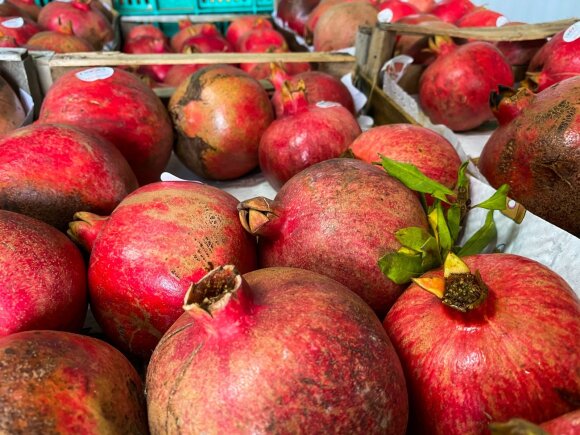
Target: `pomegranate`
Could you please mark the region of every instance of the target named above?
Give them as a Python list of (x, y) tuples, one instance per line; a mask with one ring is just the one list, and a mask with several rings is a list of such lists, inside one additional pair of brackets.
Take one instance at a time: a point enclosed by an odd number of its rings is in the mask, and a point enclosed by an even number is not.
[[(396, 44), (396, 51), (400, 54), (405, 54), (412, 57), (415, 65), (430, 65), (437, 57), (437, 53), (429, 48), (430, 46), (429, 42), (431, 37), (427, 36), (411, 35), (400, 35)], [(446, 29), (455, 28), (456, 26), (450, 23), (443, 21), (423, 21), (415, 24), (422, 27), (428, 27), (432, 29)], [(399, 22), (404, 24), (406, 19), (413, 16), (403, 17)]]
[(26, 116), (25, 110), (16, 93), (15, 92), (2, 76), (0, 76), (0, 137), (14, 130), (22, 125)]
[(506, 17), (499, 13), (482, 7), (473, 10), (460, 18), (455, 24), (459, 27), (499, 27), (509, 22)]
[(50, 50), (59, 53), (88, 52), (95, 51), (95, 48), (87, 41), (74, 35), (71, 27), (69, 26), (69, 30), (61, 32), (51, 31), (44, 31), (37, 33), (30, 38), (25, 46), (30, 50)]
[(285, 51), (288, 51), (288, 47), (282, 34), (272, 29), (266, 28), (259, 28), (244, 34), (239, 41), (237, 48), (238, 51), (243, 52), (266, 52), (273, 49), (279, 48)]
[(225, 36), (232, 46), (237, 47), (238, 42), (245, 33), (257, 29), (268, 28), (272, 29), (272, 24), (267, 20), (261, 17), (255, 16), (244, 16), (232, 20), (227, 29)]
[(173, 141), (172, 125), (165, 108), (159, 98), (135, 75), (118, 69), (108, 68), (96, 68), (80, 71), (70, 71), (59, 78), (51, 87), (44, 100), (39, 116), (39, 121), (45, 123), (59, 122), (79, 126), (101, 135), (114, 144), (125, 157), (135, 172), (140, 183), (144, 184), (158, 180), (170, 157)]
[(148, 357), (163, 334), (180, 315), (184, 296), (190, 285), (202, 277), (216, 264), (235, 262), (245, 273), (256, 268), (256, 251), (255, 240), (243, 231), (238, 222), (236, 208), (237, 200), (226, 192), (204, 184), (188, 182), (159, 182), (142, 187), (124, 200), (107, 219), (88, 213), (78, 213), (76, 221), (71, 223), (69, 233), (80, 243), (91, 251), (89, 270), (89, 286), (92, 309), (99, 324), (109, 339), (120, 348), (142, 357)]
[[(241, 69), (249, 74), (257, 80), (271, 80), (271, 68), (270, 63), (243, 63), (239, 65)], [(281, 62), (279, 66), (287, 72), (287, 74), (294, 75), (300, 74), (311, 70), (310, 64), (306, 62)], [(284, 52), (284, 49), (279, 49), (268, 50), (268, 52)]]
[(490, 424), (489, 427), (492, 435), (516, 435), (520, 434), (539, 435), (577, 435), (580, 431), (580, 409), (565, 414), (543, 423), (539, 426), (521, 418), (513, 418), (506, 422), (499, 423), (495, 422)]
[(316, 51), (330, 51), (342, 49), (354, 46), (357, 32), (359, 26), (374, 26), (377, 20), (377, 11), (371, 4), (364, 2), (349, 2), (335, 5), (326, 11), (320, 18), (314, 31), (313, 43)]
[(291, 29), (298, 34), (302, 36), (304, 35), (306, 19), (307, 21), (308, 15), (318, 4), (321, 0), (280, 0), (277, 5), (276, 15)]
[(24, 45), (34, 34), (38, 33), (41, 29), (35, 22), (28, 18), (20, 17), (4, 17), (0, 19), (0, 36), (11, 37), (15, 40), (18, 45)]
[(261, 267), (282, 266), (297, 267), (318, 272), (337, 280), (359, 295), (381, 316), (385, 314), (401, 292), (403, 288), (384, 276), (377, 265), (378, 258), (401, 247), (394, 234), (399, 229), (411, 226), (427, 228), (426, 217), (417, 197), (407, 188), (376, 166), (358, 160), (341, 158), (329, 160), (313, 165), (296, 175), (284, 184), (273, 201), (262, 198), (255, 198), (239, 204), (241, 222), (247, 230), (259, 236), (259, 255)]
[(27, 331), (0, 338), (0, 353), (2, 361), (0, 365), (0, 428), (6, 433), (30, 433), (46, 434), (59, 433), (96, 434), (100, 433), (117, 434), (148, 434), (147, 419), (142, 383), (137, 373), (130, 363), (121, 353), (105, 342), (89, 337), (65, 332), (49, 331)]
[(126, 195), (137, 187), (137, 182), (133, 173), (125, 160), (115, 147), (99, 136), (91, 132), (64, 125), (34, 123), (3, 136), (0, 140), (0, 203), (3, 209), (18, 212), (44, 221), (63, 230), (76, 211), (89, 210), (98, 213), (109, 213)]
[(1, 36), (0, 34), (0, 47), (5, 48), (18, 48), (19, 46), (14, 38), (10, 36)]
[[(123, 50), (124, 52), (132, 54), (145, 54), (149, 53), (156, 54), (162, 54), (172, 52), (165, 37), (155, 37), (143, 36), (141, 37), (127, 40), (124, 45)], [(146, 65), (140, 66), (137, 70), (137, 72), (149, 76), (158, 82), (163, 82), (168, 72), (171, 68), (171, 65), (161, 64), (155, 65)]]
[(161, 29), (151, 24), (145, 24), (141, 25), (137, 25), (131, 28), (128, 33), (125, 39), (129, 41), (143, 37), (148, 37), (156, 39), (160, 38), (165, 39), (167, 38)]
[(553, 48), (564, 43), (563, 38), (565, 31), (561, 31), (548, 40), (534, 56), (531, 60), (528, 69), (531, 72), (541, 71), (548, 55), (552, 52)]
[(421, 77), (419, 85), (419, 97), (422, 108), (434, 123), (444, 124), (453, 130), (458, 131), (473, 129), (492, 117), (488, 102), (490, 92), (496, 89), (500, 85), (513, 86), (513, 74), (510, 66), (496, 47), (486, 42), (471, 42), (461, 46), (457, 46), (448, 38), (436, 36), (433, 48), (437, 53), (437, 59), (429, 65)]
[[(502, 53), (511, 66), (528, 65), (533, 57), (538, 51), (545, 44), (546, 40), (544, 39), (537, 39), (539, 40), (517, 41), (501, 41), (496, 43), (497, 47)], [(525, 24), (520, 22), (511, 22), (504, 25), (509, 26)]]
[(112, 40), (114, 35), (113, 29), (111, 24), (103, 14), (90, 6), (90, 0), (73, 0), (69, 2), (51, 1), (42, 8), (38, 17), (38, 22), (40, 26), (48, 30), (62, 31), (72, 24), (72, 28), (75, 35), (86, 40), (98, 50), (102, 49), (103, 45)]
[(457, 181), (457, 174), (462, 162), (453, 146), (442, 136), (435, 132), (426, 128), (409, 124), (392, 124), (372, 128), (361, 135), (351, 144), (350, 148), (355, 157), (369, 163), (380, 161), (380, 155), (399, 161), (413, 164), (422, 172), (429, 177), (450, 188), (454, 187)]
[(36, 219), (10, 211), (0, 210), (0, 302), (3, 314), (0, 318), (0, 337), (22, 331), (38, 329), (68, 330), (75, 331), (82, 327), (87, 309), (87, 298), (85, 265), (81, 254), (73, 243), (63, 234), (54, 228)]
[(182, 52), (184, 42), (191, 37), (199, 35), (219, 36), (220, 34), (218, 29), (214, 24), (206, 23), (194, 24), (188, 21), (180, 21), (179, 25), (180, 29), (171, 39), (171, 48), (176, 52)]
[(182, 43), (182, 52), (189, 52), (191, 53), (196, 52), (201, 53), (224, 52), (233, 52), (234, 50), (231, 44), (226, 39), (221, 36), (207, 35), (197, 35), (189, 38)]
[(308, 104), (304, 82), (300, 82), (295, 86), (285, 82), (282, 88), (283, 111), (279, 119), (273, 122), (265, 131), (260, 141), (259, 152), (259, 163), (265, 177), (275, 189), (279, 189), (286, 181), (299, 172), (315, 163), (338, 157), (345, 152), (354, 139), (362, 132), (353, 114), (339, 104), (331, 102), (319, 102), (315, 104)]
[(290, 268), (268, 268), (242, 275), (232, 266), (224, 266), (213, 270), (190, 289), (185, 300), (185, 312), (165, 335), (153, 355), (148, 369), (147, 380), (149, 422), (153, 433), (174, 433), (193, 430), (205, 433), (269, 432), (290, 433), (325, 433), (331, 428), (335, 433), (404, 434), (407, 421), (407, 397), (403, 374), (397, 357), (376, 316), (360, 298), (335, 281), (313, 272)]
[[(490, 421), (501, 421), (517, 416), (539, 423), (574, 409), (571, 401), (580, 393), (580, 354), (577, 344), (580, 333), (580, 303), (573, 290), (561, 277), (535, 261), (511, 254), (484, 254), (467, 257), (454, 267), (445, 267), (445, 278), (442, 270), (429, 272), (410, 286), (396, 302), (386, 317), (384, 325), (401, 359), (409, 388), (410, 403), (410, 421), (412, 433), (447, 434), (484, 434)], [(443, 288), (432, 294), (418, 286), (424, 283)]]
[(416, 8), (417, 8), (420, 13), (428, 13), (436, 4), (436, 0), (405, 0)]
[(35, 0), (6, 0), (11, 4), (15, 6), (27, 16), (31, 18), (36, 21), (38, 17), (41, 7), (36, 4)]
[[(418, 13), (420, 14), (414, 14), (408, 15), (399, 19), (398, 22), (403, 24), (422, 25), (432, 26), (432, 23), (445, 23), (435, 16), (430, 14)], [(397, 35), (395, 50), (398, 53), (406, 53), (413, 44), (420, 40), (425, 40), (427, 37), (420, 35), (404, 35)]]
[(182, 65), (173, 65), (169, 70), (166, 75), (164, 79), (164, 83), (171, 86), (176, 87), (178, 86), (189, 77), (199, 70), (208, 65), (198, 64), (184, 64)]
[(432, 8), (429, 13), (438, 17), (442, 20), (450, 23), (454, 23), (467, 14), (475, 9), (475, 5), (469, 0), (444, 0)]
[(0, 3), (0, 17), (25, 17), (30, 19), (31, 17), (15, 5), (9, 2), (4, 1)]
[(272, 101), (275, 111), (277, 117), (281, 117), (284, 110), (284, 105), (282, 99), (282, 86), (284, 82), (288, 81), (292, 86), (296, 86), (301, 80), (305, 83), (307, 101), (311, 104), (315, 104), (323, 101), (339, 103), (349, 111), (354, 114), (355, 110), (353, 99), (347, 87), (339, 80), (329, 74), (317, 71), (308, 71), (291, 76), (286, 70), (288, 66), (272, 65), (272, 80), (276, 88), (276, 90), (272, 97)]
[(220, 180), (232, 179), (242, 176), (256, 167), (258, 163), (258, 147), (261, 136), (273, 119), (273, 112), (267, 93), (257, 81), (239, 69), (229, 66), (213, 66), (201, 69), (179, 85), (169, 102), (169, 107), (178, 135), (178, 139), (175, 151), (182, 162), (190, 169), (202, 177)]
[(364, 0), (328, 0), (320, 2), (309, 14), (306, 21), (304, 27), (304, 35), (307, 41), (311, 42), (315, 27), (318, 21), (323, 14), (329, 9), (336, 4), (345, 3), (349, 1), (366, 1)]
[[(388, 0), (381, 2), (378, 6), (378, 10), (382, 13), (381, 16), (385, 17), (386, 22), (397, 22), (402, 18), (409, 15), (414, 15), (419, 13), (418, 9), (410, 3), (404, 2), (400, 0)], [(391, 12), (382, 12), (387, 10), (387, 9)]]
[(507, 91), (494, 95), (492, 99), (497, 106), (495, 110), (501, 125), (490, 137), (483, 150), (478, 164), (480, 169), (492, 186), (498, 187), (503, 183), (510, 184), (510, 196), (532, 212), (575, 235), (580, 237), (580, 221), (577, 216), (577, 205), (580, 200), (580, 75), (559, 83), (536, 95), (525, 89), (520, 89), (517, 93)]
[(580, 408), (573, 411), (541, 424), (541, 428), (545, 429), (549, 434), (570, 435), (577, 435), (580, 431)]

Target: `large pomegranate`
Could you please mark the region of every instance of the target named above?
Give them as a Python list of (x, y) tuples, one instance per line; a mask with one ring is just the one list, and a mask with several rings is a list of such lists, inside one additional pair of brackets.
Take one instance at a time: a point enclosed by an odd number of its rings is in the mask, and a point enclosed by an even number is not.
[(38, 17), (38, 22), (40, 26), (48, 30), (61, 31), (72, 24), (72, 28), (75, 35), (86, 40), (98, 50), (102, 49), (103, 45), (112, 40), (114, 35), (113, 29), (111, 24), (101, 12), (90, 6), (90, 1), (82, 0), (73, 0), (69, 2), (53, 1), (46, 4), (41, 10)]
[(185, 300), (185, 312), (166, 334), (155, 351), (148, 368), (147, 381), (149, 421), (152, 433), (176, 434), (181, 432), (220, 433), (322, 433), (329, 432), (356, 434), (404, 434), (407, 420), (407, 397), (403, 375), (398, 359), (376, 316), (360, 298), (335, 281), (313, 272), (290, 268), (268, 268), (242, 275), (232, 266), (223, 266), (214, 270), (192, 287)]
[(305, 24), (308, 18), (309, 13), (317, 6), (320, 0), (280, 0), (277, 4), (276, 15), (291, 29), (303, 37), (305, 29)]
[(580, 222), (577, 211), (577, 205), (580, 200), (580, 75), (559, 83), (536, 95), (532, 94), (530, 90), (521, 89), (517, 93), (507, 92), (493, 97), (497, 105), (496, 112), (501, 125), (490, 137), (483, 150), (478, 164), (480, 169), (491, 185), (497, 187), (504, 183), (510, 184), (510, 196), (532, 212), (575, 235), (580, 237)]
[(274, 49), (282, 49), (287, 52), (288, 47), (285, 39), (283, 35), (275, 30), (270, 28), (257, 28), (246, 33), (238, 40), (237, 50), (241, 52), (253, 52), (258, 53), (263, 52), (267, 52)]
[(44, 100), (39, 116), (39, 122), (46, 123), (58, 122), (82, 127), (103, 136), (115, 145), (125, 157), (133, 169), (140, 183), (144, 184), (159, 180), (159, 176), (166, 166), (172, 150), (173, 136), (171, 121), (161, 100), (137, 76), (119, 69), (107, 68), (96, 68), (80, 71), (78, 70), (67, 72), (52, 85)]
[(131, 28), (128, 33), (125, 39), (129, 41), (143, 37), (160, 38), (167, 40), (166, 36), (160, 28), (154, 25), (150, 24), (144, 24), (142, 25), (137, 25)]
[(0, 338), (0, 412), (0, 427), (4, 433), (21, 434), (44, 434), (69, 433), (97, 435), (105, 433), (113, 435), (134, 434), (148, 434), (147, 419), (142, 384), (138, 374), (127, 359), (118, 351), (106, 343), (94, 338), (70, 333), (53, 331), (27, 331)]
[(101, 137), (87, 131), (64, 125), (36, 123), (11, 132), (0, 139), (0, 208), (17, 212), (37, 218), (60, 229), (64, 229), (76, 211), (87, 210), (105, 214), (110, 212), (126, 195), (137, 187), (137, 181), (129, 166), (117, 149)]
[(204, 23), (194, 24), (188, 21), (183, 21), (179, 23), (180, 29), (171, 39), (171, 48), (176, 52), (181, 52), (183, 48), (183, 43), (191, 37), (199, 35), (219, 36), (220, 32), (214, 24), (208, 23)]
[(453, 146), (442, 136), (426, 128), (409, 124), (392, 124), (372, 128), (361, 135), (349, 146), (355, 157), (369, 163), (380, 161), (381, 155), (391, 159), (415, 165), (419, 170), (429, 177), (450, 188), (455, 186), (461, 161)]
[(484, 42), (472, 42), (458, 47), (448, 38), (437, 37), (434, 47), (437, 51), (438, 57), (422, 74), (419, 85), (419, 97), (421, 106), (433, 123), (443, 124), (456, 131), (468, 130), (476, 127), (492, 117), (491, 111), (489, 107), (489, 93), (497, 89), (499, 85), (513, 86), (513, 76), (511, 68), (499, 50), (491, 44)]
[(477, 8), (463, 16), (454, 23), (459, 27), (499, 27), (508, 23), (508, 19), (506, 17), (499, 13), (484, 7)]
[(235, 47), (237, 47), (239, 41), (244, 34), (255, 29), (268, 28), (273, 28), (271, 23), (266, 19), (256, 16), (244, 16), (232, 20), (227, 29), (225, 36), (228, 41)]
[(416, 196), (399, 182), (388, 175), (380, 168), (358, 160), (342, 158), (329, 160), (313, 165), (291, 178), (278, 193), (274, 201), (263, 198), (256, 198), (240, 203), (240, 217), (246, 229), (259, 237), (259, 258), (261, 267), (282, 266), (297, 267), (318, 272), (337, 280), (359, 295), (380, 315), (384, 315), (402, 291), (402, 287), (397, 285), (381, 273), (376, 263), (381, 256), (400, 248), (394, 234), (399, 229), (412, 226), (427, 228), (426, 216)]
[(258, 147), (261, 136), (273, 119), (273, 111), (267, 94), (258, 81), (236, 68), (229, 66), (213, 66), (201, 69), (182, 83), (175, 91), (169, 103), (169, 107), (178, 135), (176, 152), (181, 161), (190, 169), (199, 175), (208, 178), (222, 180), (240, 177), (255, 168), (258, 163)]
[[(160, 37), (142, 36), (137, 38), (129, 39), (126, 41), (123, 47), (123, 52), (133, 54), (159, 54), (170, 53), (171, 50), (165, 37)], [(138, 73), (146, 75), (158, 82), (163, 82), (171, 67), (171, 65), (163, 64), (158, 64), (154, 65), (142, 65), (137, 69)]]
[(465, 15), (475, 9), (475, 5), (469, 0), (444, 0), (433, 7), (429, 12), (429, 13), (438, 17), (442, 20), (450, 23), (454, 23), (456, 22)]
[[(258, 63), (244, 63), (240, 64), (240, 68), (257, 80), (268, 80), (272, 81), (272, 73), (271, 64), (268, 62), (262, 62)], [(288, 75), (296, 75), (312, 70), (309, 62), (280, 62), (279, 65)], [(287, 52), (287, 50), (280, 48), (277, 48), (266, 51), (271, 53), (278, 52)]]
[(53, 31), (44, 31), (37, 33), (30, 38), (26, 44), (26, 48), (30, 50), (50, 50), (59, 53), (90, 52), (96, 49), (87, 41), (74, 35), (71, 28), (67, 34), (65, 31), (61, 32)]
[(219, 189), (199, 183), (183, 182), (158, 182), (142, 187), (124, 200), (106, 220), (86, 212), (77, 214), (77, 221), (71, 223), (69, 233), (91, 252), (89, 268), (89, 286), (92, 311), (106, 335), (120, 348), (142, 357), (148, 357), (163, 334), (180, 315), (184, 295), (191, 284), (196, 282), (217, 264), (235, 262), (244, 273), (253, 270), (256, 265), (256, 251), (255, 240), (246, 234), (238, 222), (235, 198)]
[(9, 133), (22, 125), (26, 117), (26, 113), (22, 104), (16, 93), (2, 76), (0, 76), (0, 136)]
[(352, 141), (361, 133), (361, 129), (351, 112), (338, 103), (324, 101), (309, 105), (306, 95), (304, 82), (300, 82), (295, 87), (286, 81), (282, 88), (283, 112), (278, 120), (274, 121), (265, 131), (260, 141), (259, 152), (259, 163), (265, 177), (274, 188), (278, 189), (293, 176), (304, 169), (318, 162), (338, 157), (347, 150)]
[[(484, 254), (464, 258), (469, 270), (458, 270), (446, 275), (444, 292), (437, 297), (413, 283), (399, 298), (386, 317), (384, 325), (401, 359), (408, 384), (410, 400), (410, 422), (412, 433), (453, 434), (484, 434), (490, 421), (504, 421), (516, 416), (536, 422), (542, 422), (572, 410), (580, 395), (580, 350), (577, 343), (580, 332), (580, 303), (573, 290), (561, 277), (533, 260), (511, 254)], [(443, 281), (443, 270), (429, 272), (421, 278), (425, 281)]]
[(42, 329), (79, 330), (83, 324), (87, 309), (87, 298), (85, 265), (81, 254), (74, 244), (63, 234), (47, 224), (33, 218), (0, 209), (0, 304), (3, 313), (0, 317), (0, 337), (24, 330)]
[(183, 64), (181, 65), (175, 65), (171, 66), (164, 79), (164, 83), (171, 86), (176, 87), (178, 86), (188, 78), (200, 69), (208, 65), (200, 64)]
[(0, 36), (11, 37), (21, 46), (25, 44), (33, 35), (41, 31), (41, 29), (35, 22), (28, 18), (20, 17), (4, 17), (0, 19)]

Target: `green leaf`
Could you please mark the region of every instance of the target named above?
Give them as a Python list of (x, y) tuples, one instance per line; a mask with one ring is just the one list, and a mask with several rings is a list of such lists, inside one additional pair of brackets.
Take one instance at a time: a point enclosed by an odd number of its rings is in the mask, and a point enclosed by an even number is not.
[(469, 208), (470, 202), (470, 191), (469, 193), (470, 186), (469, 179), (466, 174), (466, 170), (469, 162), (464, 162), (460, 167), (458, 173), (458, 180), (455, 187), (457, 197), (455, 203), (459, 206), (460, 212), (460, 217), (459, 221), (461, 222), (467, 213)]
[(452, 247), (453, 243), (450, 231), (446, 221), (444, 213), (442, 204), (438, 204), (436, 211), (437, 211), (437, 229), (438, 237), (440, 248), (442, 258), (445, 258), (447, 254)]
[(447, 221), (449, 229), (451, 236), (452, 242), (454, 245), (459, 234), (460, 228), (461, 212), (461, 208), (458, 204), (454, 203), (449, 208), (447, 212)]
[(426, 240), (432, 237), (425, 229), (418, 227), (409, 227), (396, 231), (395, 236), (400, 243), (405, 247), (412, 249), (415, 251), (421, 251), (422, 246), (425, 244)]
[(474, 208), (477, 207), (486, 209), (491, 210), (503, 210), (507, 208), (507, 194), (509, 190), (509, 186), (507, 184), (503, 184), (491, 197), (481, 203), (474, 206)]
[(460, 187), (469, 187), (469, 180), (466, 174), (467, 166), (468, 168), (469, 161), (465, 161), (467, 162), (463, 162), (458, 171), (458, 176), (456, 185), (456, 189)]
[(385, 255), (379, 259), (378, 264), (384, 275), (385, 275), (397, 284), (404, 284), (410, 282), (411, 278), (421, 275), (424, 271), (421, 264), (421, 255), (411, 256), (397, 252), (393, 252)]
[(415, 191), (429, 194), (436, 198), (448, 203), (447, 195), (455, 196), (454, 192), (445, 186), (429, 178), (421, 172), (414, 165), (400, 162), (381, 156), (382, 165), (387, 173), (400, 181), (409, 188)]
[(438, 244), (436, 239), (431, 235), (425, 242), (420, 250), (423, 254), (422, 261), (423, 270), (426, 271), (442, 265), (442, 260)]
[(457, 253), (458, 256), (466, 256), (481, 253), (497, 235), (497, 231), (493, 216), (495, 210), (490, 210), (487, 215), (484, 225), (474, 234), (470, 238)]

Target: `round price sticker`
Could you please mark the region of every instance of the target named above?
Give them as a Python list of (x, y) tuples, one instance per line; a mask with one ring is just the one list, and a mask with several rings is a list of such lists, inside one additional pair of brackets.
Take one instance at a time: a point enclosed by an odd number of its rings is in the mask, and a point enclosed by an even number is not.
[(563, 38), (564, 41), (568, 43), (572, 42), (580, 38), (580, 21), (579, 21), (569, 27), (564, 33)]
[(13, 18), (5, 21), (1, 23), (3, 27), (8, 28), (16, 29), (17, 28), (21, 28), (24, 24), (24, 20), (21, 16), (17, 18)]
[(377, 18), (379, 22), (384, 23), (390, 23), (392, 20), (394, 15), (392, 10), (390, 8), (386, 8), (378, 13)]
[(336, 107), (340, 106), (340, 104), (335, 102), (327, 101), (320, 101), (316, 103), (316, 106), (320, 108), (327, 108)]
[(82, 71), (76, 73), (76, 77), (81, 80), (87, 82), (91, 82), (105, 79), (111, 77), (114, 73), (113, 68), (107, 67), (99, 67), (97, 68), (93, 68)]

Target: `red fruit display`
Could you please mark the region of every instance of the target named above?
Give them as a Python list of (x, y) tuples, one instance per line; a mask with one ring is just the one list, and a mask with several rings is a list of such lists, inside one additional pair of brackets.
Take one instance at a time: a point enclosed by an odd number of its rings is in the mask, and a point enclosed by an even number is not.
[(280, 0), (277, 5), (276, 14), (288, 27), (298, 34), (302, 36), (304, 35), (306, 21), (310, 12), (319, 4), (320, 0)]
[(247, 173), (258, 165), (258, 147), (261, 136), (273, 119), (273, 111), (267, 94), (258, 81), (236, 68), (229, 66), (213, 66), (201, 69), (181, 84), (170, 99), (169, 107), (178, 135), (178, 139), (175, 150), (181, 161), (190, 169), (202, 177), (220, 180), (237, 178)]
[(171, 39), (171, 48), (176, 52), (182, 52), (184, 42), (191, 37), (199, 35), (218, 36), (221, 34), (215, 25), (210, 23), (204, 23), (194, 24), (188, 21), (182, 21), (179, 23), (180, 29)]
[(60, 229), (64, 229), (76, 211), (87, 210), (105, 214), (110, 213), (125, 196), (137, 187), (137, 181), (131, 169), (119, 151), (103, 138), (87, 131), (64, 125), (35, 123), (29, 126), (18, 129), (0, 138), (0, 203), (2, 209), (18, 212), (44, 221)]
[[(158, 37), (142, 36), (137, 38), (127, 40), (123, 47), (123, 52), (133, 54), (157, 54), (170, 53), (171, 49), (169, 46), (165, 37)], [(142, 74), (150, 76), (154, 80), (158, 82), (163, 82), (168, 72), (171, 68), (171, 65), (158, 64), (156, 65), (144, 65), (139, 67), (137, 71)]]
[(58, 433), (97, 434), (102, 433), (148, 435), (147, 418), (142, 383), (135, 369), (121, 353), (106, 343), (94, 338), (64, 332), (48, 331), (28, 331), (0, 338), (0, 353), (2, 360), (0, 367), (0, 427), (7, 433), (47, 434)]
[(286, 182), (273, 201), (263, 198), (255, 198), (239, 204), (240, 218), (246, 229), (259, 237), (259, 255), (261, 267), (285, 266), (302, 268), (326, 275), (345, 285), (360, 296), (381, 316), (385, 314), (404, 288), (385, 277), (377, 265), (377, 261), (382, 255), (401, 248), (393, 233), (399, 229), (411, 226), (427, 228), (427, 219), (417, 197), (408, 189), (377, 166), (353, 159), (340, 158), (325, 161), (309, 167)]
[(0, 337), (25, 330), (44, 329), (77, 331), (82, 327), (87, 309), (87, 295), (85, 266), (81, 253), (73, 243), (62, 233), (45, 223), (21, 214), (0, 210), (0, 304), (3, 313), (0, 317)]
[(185, 300), (185, 312), (166, 334), (153, 354), (147, 374), (149, 424), (153, 433), (197, 430), (203, 433), (270, 432), (274, 426), (279, 433), (325, 433), (332, 427), (332, 432), (354, 434), (404, 434), (407, 421), (407, 396), (403, 374), (397, 357), (376, 316), (362, 300), (339, 283), (316, 273), (293, 268), (270, 268), (248, 273), (242, 277), (232, 265), (216, 269), (191, 288)]
[(387, 0), (382, 2), (378, 4), (378, 9), (383, 20), (387, 22), (397, 22), (402, 18), (406, 16), (417, 14), (420, 13), (418, 9), (410, 3), (399, 0)]
[(201, 53), (224, 52), (233, 52), (234, 50), (231, 44), (226, 39), (221, 36), (207, 35), (196, 35), (185, 40), (182, 45), (182, 52), (188, 52), (192, 53), (196, 52)]
[[(559, 276), (544, 266), (530, 259), (510, 254), (482, 254), (463, 258), (469, 270), (446, 273), (444, 293), (437, 296), (413, 283), (399, 298), (386, 317), (384, 325), (401, 359), (409, 391), (411, 433), (447, 434), (484, 434), (490, 421), (505, 421), (515, 416), (534, 422), (541, 422), (575, 409), (573, 402), (580, 392), (580, 352), (577, 345), (580, 334), (580, 303), (572, 288)], [(420, 281), (426, 282), (443, 281), (443, 270), (425, 273)]]
[(26, 117), (26, 112), (16, 93), (5, 79), (0, 75), (0, 136), (4, 135), (16, 129), (22, 125)]
[(509, 21), (506, 17), (499, 13), (485, 8), (477, 8), (461, 17), (455, 24), (459, 27), (500, 27), (508, 23)]
[(173, 87), (177, 87), (189, 77), (202, 68), (206, 67), (208, 65), (198, 64), (185, 64), (181, 65), (175, 65), (171, 66), (164, 79), (164, 83)]
[(129, 41), (143, 37), (148, 37), (156, 39), (158, 38), (165, 39), (167, 38), (163, 32), (160, 28), (150, 24), (144, 24), (142, 25), (137, 25), (131, 28), (127, 34), (125, 40)]
[(469, 0), (443, 0), (428, 12), (438, 17), (442, 20), (450, 23), (454, 23), (467, 14), (475, 9), (475, 5)]
[(118, 69), (108, 68), (95, 68), (91, 69), (70, 71), (59, 78), (51, 87), (44, 100), (39, 116), (39, 123), (63, 123), (80, 127), (103, 136), (117, 147), (130, 164), (141, 184), (157, 181), (165, 168), (171, 154), (173, 139), (172, 123), (160, 99), (135, 75)]
[(18, 16), (16, 17), (4, 17), (0, 19), (0, 36), (13, 38), (17, 44), (21, 46), (27, 43), (30, 38), (35, 34), (41, 31), (41, 28), (33, 21), (31, 19)]
[(60, 32), (54, 31), (44, 31), (37, 33), (30, 38), (26, 44), (26, 48), (30, 50), (50, 50), (59, 53), (88, 52), (95, 51), (95, 48), (87, 41), (74, 35), (71, 28), (69, 26), (69, 30)]
[(239, 41), (245, 33), (254, 30), (267, 28), (272, 29), (273, 27), (270, 21), (261, 17), (255, 16), (242, 16), (231, 21), (226, 32), (225, 36), (232, 46), (237, 47)]
[(578, 410), (573, 411), (541, 424), (541, 428), (548, 432), (549, 434), (568, 435), (577, 435), (580, 431), (580, 409), (576, 409)]
[(287, 51), (288, 47), (283, 35), (275, 30), (268, 28), (258, 28), (246, 33), (240, 38), (237, 48), (238, 51), (243, 52), (267, 52), (271, 50), (280, 49)]
[(508, 86), (513, 86), (513, 76), (511, 68), (499, 50), (491, 44), (484, 42), (472, 42), (458, 47), (448, 38), (436, 37), (432, 48), (437, 51), (437, 58), (422, 74), (419, 85), (419, 98), (421, 106), (433, 123), (444, 124), (453, 130), (458, 131), (473, 129), (492, 117), (491, 111), (489, 107), (489, 93), (497, 89), (499, 85)]
[(274, 188), (278, 189), (293, 176), (304, 169), (318, 162), (338, 157), (347, 150), (352, 141), (361, 133), (361, 129), (351, 112), (338, 103), (324, 101), (309, 105), (306, 95), (304, 82), (300, 82), (295, 87), (286, 81), (281, 90), (283, 105), (283, 111), (279, 119), (274, 121), (265, 131), (260, 141), (259, 152), (259, 159), (260, 167), (265, 177)]
[(52, 1), (48, 3), (42, 8), (38, 17), (38, 22), (40, 26), (48, 30), (58, 31), (62, 31), (72, 25), (72, 28), (75, 35), (86, 40), (99, 51), (104, 45), (113, 39), (114, 34), (112, 26), (105, 16), (98, 10), (90, 7), (90, 2), (79, 0), (73, 0), (69, 2)]
[(510, 90), (494, 95), (492, 99), (496, 106), (495, 111), (501, 125), (490, 137), (481, 154), (478, 166), (491, 185), (497, 187), (504, 183), (510, 184), (510, 196), (532, 212), (575, 235), (580, 237), (580, 221), (577, 214), (577, 205), (580, 200), (580, 75), (559, 83), (536, 95), (525, 89), (521, 89), (516, 93)]
[(355, 157), (369, 163), (380, 161), (380, 155), (402, 162), (413, 164), (422, 172), (429, 177), (450, 188), (454, 187), (457, 181), (457, 175), (461, 161), (455, 149), (444, 137), (433, 131), (426, 128), (409, 124), (391, 124), (373, 128), (360, 135), (349, 147)]
[(41, 9), (39, 5), (36, 4), (35, 0), (8, 0), (8, 2), (15, 6), (26, 14), (25, 16), (29, 16), (31, 18), (36, 21), (38, 17), (39, 13)]
[(121, 349), (145, 358), (149, 357), (160, 338), (180, 315), (184, 297), (190, 285), (196, 282), (217, 264), (235, 262), (244, 273), (256, 269), (256, 241), (244, 232), (238, 221), (236, 198), (223, 191), (201, 183), (183, 182), (159, 182), (142, 187), (126, 198), (107, 219), (88, 213), (79, 213), (70, 225), (69, 234), (90, 251), (89, 280), (91, 307), (97, 321), (109, 339)]

